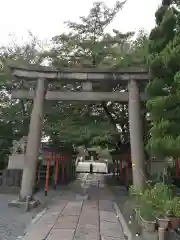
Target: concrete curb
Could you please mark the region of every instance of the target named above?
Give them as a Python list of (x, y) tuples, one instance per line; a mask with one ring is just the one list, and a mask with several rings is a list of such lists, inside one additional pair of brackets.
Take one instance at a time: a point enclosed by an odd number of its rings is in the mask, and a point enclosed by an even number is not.
[(24, 235), (21, 237), (25, 237), (30, 229), (33, 227), (34, 227), (35, 224), (41, 219), (48, 209), (49, 208), (46, 208), (44, 209), (40, 212), (36, 214), (36, 215), (29, 224), (28, 227), (27, 226), (24, 232)]
[(128, 240), (132, 240), (133, 238), (132, 234), (125, 219), (118, 206), (116, 203), (113, 203), (113, 206), (116, 212), (116, 214), (118, 218), (118, 219), (120, 222), (121, 223), (124, 235), (126, 236)]
[(46, 208), (40, 212), (32, 219), (31, 224), (36, 224), (42, 217), (46, 212), (48, 209), (49, 208)]

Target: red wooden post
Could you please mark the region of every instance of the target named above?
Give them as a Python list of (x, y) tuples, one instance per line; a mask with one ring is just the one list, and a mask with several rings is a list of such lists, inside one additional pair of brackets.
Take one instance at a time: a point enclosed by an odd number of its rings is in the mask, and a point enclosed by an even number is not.
[(47, 156), (46, 159), (46, 163), (47, 163), (46, 168), (46, 172), (45, 187), (45, 196), (47, 196), (48, 190), (49, 180), (49, 176), (50, 162), (52, 158), (51, 154), (50, 152), (50, 156)]
[(175, 160), (176, 174), (177, 179), (179, 176), (179, 163), (178, 159)]
[(62, 173), (62, 183), (64, 183), (65, 177), (65, 171), (64, 166), (65, 168), (64, 163), (64, 157), (62, 156), (60, 157), (61, 161)]
[(120, 184), (122, 184), (123, 178), (123, 173), (122, 169), (123, 171), (122, 166), (122, 160), (120, 158), (119, 162), (119, 166), (120, 180)]
[(126, 186), (128, 186), (129, 182), (129, 156), (126, 156)]
[(56, 190), (57, 185), (58, 175), (59, 161), (59, 155), (56, 155), (55, 158), (55, 167), (54, 180), (54, 187)]
[(117, 178), (119, 174), (117, 173), (119, 173), (118, 166), (118, 160), (116, 160), (116, 176)]

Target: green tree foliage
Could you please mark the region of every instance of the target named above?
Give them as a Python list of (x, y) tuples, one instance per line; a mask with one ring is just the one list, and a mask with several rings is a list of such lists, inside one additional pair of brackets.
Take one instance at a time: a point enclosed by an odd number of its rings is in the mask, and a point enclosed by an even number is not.
[(110, 143), (113, 141), (112, 136), (116, 133), (112, 125), (108, 121), (108, 117), (105, 118), (101, 105), (99, 107), (94, 105), (85, 105), (84, 103), (80, 104), (74, 103), (69, 104), (61, 102), (52, 105), (49, 103), (50, 107), (46, 114), (45, 118), (47, 122), (45, 122), (44, 127), (46, 134), (50, 136), (52, 141), (57, 142), (59, 140), (64, 141), (70, 144), (83, 145), (87, 147), (94, 145), (100, 145), (105, 147), (114, 143)]
[(107, 26), (111, 24), (114, 19), (125, 3), (117, 1), (113, 8), (108, 8), (104, 3), (100, 2), (95, 2), (89, 13), (87, 17), (80, 17), (80, 22), (66, 22), (67, 29), (69, 29), (69, 34), (62, 34), (53, 38), (54, 47), (52, 50), (52, 61), (53, 65), (57, 66), (76, 67), (107, 67), (109, 68), (113, 66), (111, 60), (115, 61), (116, 57), (120, 57), (116, 52), (117, 46), (122, 47), (122, 44), (134, 34), (131, 32), (124, 34), (114, 29), (112, 34), (107, 33), (106, 30)]
[(151, 116), (152, 126), (150, 131), (151, 137), (148, 144), (148, 148), (153, 154), (163, 156), (179, 156), (180, 152), (180, 110), (179, 106), (180, 102), (180, 52), (180, 12), (177, 5), (171, 5), (172, 1), (163, 0), (162, 4), (155, 14), (156, 18), (156, 27), (151, 32), (149, 39), (149, 57), (151, 80), (147, 88), (147, 92), (152, 99), (148, 101), (147, 106)]

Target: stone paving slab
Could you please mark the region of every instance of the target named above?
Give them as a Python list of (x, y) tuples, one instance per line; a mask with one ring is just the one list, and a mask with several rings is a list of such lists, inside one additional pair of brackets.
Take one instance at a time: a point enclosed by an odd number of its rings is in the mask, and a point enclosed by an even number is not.
[(118, 222), (118, 220), (115, 212), (101, 211), (100, 212), (100, 221), (104, 221), (116, 223)]
[(75, 229), (52, 229), (51, 233), (49, 235), (46, 239), (47, 240), (62, 240), (60, 239), (65, 240), (73, 240)]
[(56, 229), (75, 229), (78, 223), (79, 216), (60, 216), (55, 224), (53, 228)]
[(64, 209), (62, 213), (62, 215), (77, 216), (81, 215), (80, 214), (83, 202), (83, 201), (77, 201), (72, 202), (69, 202)]
[(99, 200), (99, 207), (100, 211), (103, 211), (114, 212), (114, 210), (113, 203), (111, 201), (105, 200)]
[(115, 237), (116, 238), (113, 237), (103, 236), (101, 236), (101, 240), (124, 240), (126, 238), (123, 237), (118, 238), (120, 237), (117, 238)]
[(107, 237), (118, 238), (121, 236), (123, 236), (123, 233), (121, 227), (120, 229), (120, 224), (118, 222), (114, 223), (113, 222), (101, 221), (100, 224), (100, 232), (101, 236)]
[(78, 225), (76, 230), (75, 235), (73, 240), (100, 240), (99, 231), (99, 226), (90, 224), (85, 224), (83, 225)]
[(96, 227), (99, 223), (99, 214), (98, 205), (98, 201), (87, 201), (89, 200), (85, 201), (84, 202), (83, 206), (79, 220), (79, 222), (78, 226), (91, 225), (96, 225)]

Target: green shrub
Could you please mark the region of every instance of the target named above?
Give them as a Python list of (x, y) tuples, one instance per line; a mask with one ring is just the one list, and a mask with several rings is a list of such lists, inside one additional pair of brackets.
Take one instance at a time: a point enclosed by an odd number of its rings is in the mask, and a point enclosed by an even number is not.
[(141, 189), (134, 185), (131, 185), (129, 189), (129, 192), (132, 197), (134, 197), (142, 195), (142, 191), (140, 190)]
[(130, 195), (133, 199), (136, 206), (134, 207), (139, 208), (140, 203), (141, 199), (141, 197), (143, 194), (141, 190), (136, 186), (135, 185), (131, 185), (129, 189), (129, 193)]
[(180, 197), (175, 197), (173, 200), (173, 215), (176, 217), (180, 217)]
[(154, 221), (155, 219), (155, 212), (153, 208), (153, 207), (150, 202), (145, 202), (141, 204), (140, 209), (140, 215), (144, 220), (149, 221)]
[(165, 206), (164, 211), (166, 216), (173, 216), (173, 200), (167, 200), (169, 201), (165, 202)]

